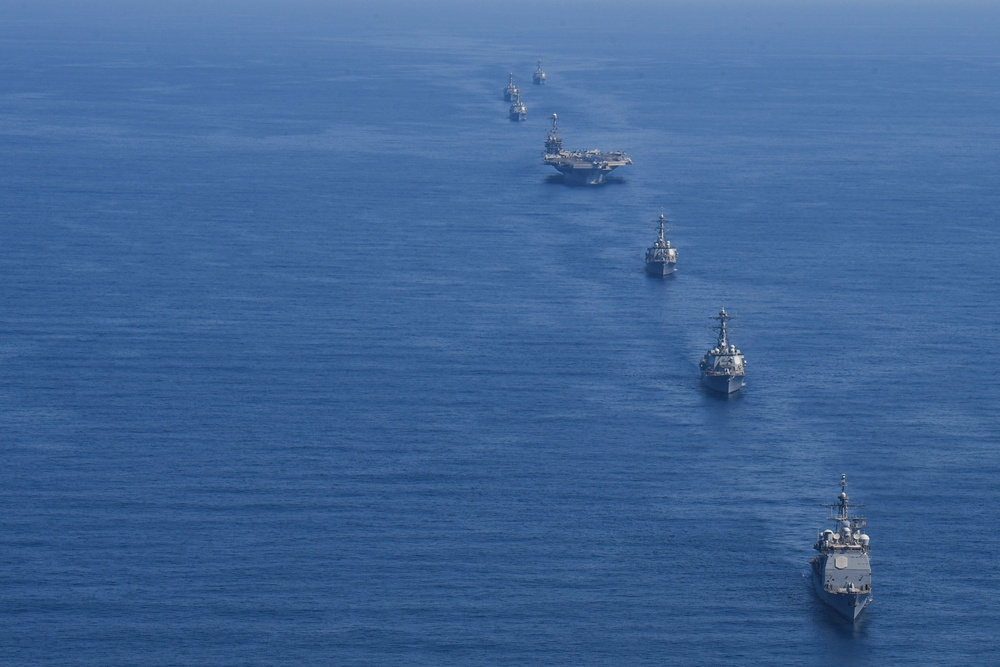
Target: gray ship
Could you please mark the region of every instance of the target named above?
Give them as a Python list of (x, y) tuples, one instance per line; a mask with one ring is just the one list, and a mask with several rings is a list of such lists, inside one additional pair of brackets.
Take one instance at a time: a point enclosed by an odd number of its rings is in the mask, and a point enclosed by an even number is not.
[(735, 392), (746, 386), (745, 375), (746, 361), (741, 351), (729, 342), (727, 332), (727, 321), (733, 319), (723, 308), (718, 316), (710, 318), (719, 321), (717, 346), (706, 353), (701, 360), (699, 365), (701, 372), (702, 383), (710, 389), (727, 395)]
[(836, 510), (836, 515), (829, 518), (836, 523), (836, 531), (828, 529), (821, 532), (813, 548), (820, 553), (811, 559), (812, 579), (816, 592), (823, 601), (851, 623), (855, 623), (871, 600), (871, 572), (869, 552), (869, 536), (862, 531), (866, 523), (863, 517), (850, 515), (850, 509), (864, 505), (850, 503), (846, 491), (846, 475), (842, 475), (841, 483), (842, 491), (836, 504), (822, 505)]
[(677, 271), (677, 250), (671, 246), (670, 242), (665, 239), (665, 227), (666, 219), (662, 211), (659, 218), (659, 236), (652, 246), (647, 249), (645, 259), (646, 272), (652, 276), (661, 277), (672, 275)]
[(508, 84), (504, 90), (504, 100), (509, 102), (519, 95), (519, 91), (513, 81), (513, 77), (512, 72), (509, 76), (509, 80)]
[(537, 63), (537, 68), (533, 75), (533, 83), (536, 85), (544, 85), (546, 81), (546, 73), (542, 70), (541, 63), (540, 59)]
[(563, 149), (563, 143), (558, 134), (557, 124), (558, 116), (553, 113), (551, 130), (546, 139), (542, 162), (552, 166), (571, 182), (585, 184), (599, 184), (603, 182), (606, 175), (618, 167), (632, 164), (632, 160), (626, 156), (625, 151), (603, 152), (598, 150), (582, 151), (567, 151)]
[(526, 121), (526, 107), (520, 98), (519, 94), (515, 94), (511, 105), (509, 109), (509, 116), (511, 121)]

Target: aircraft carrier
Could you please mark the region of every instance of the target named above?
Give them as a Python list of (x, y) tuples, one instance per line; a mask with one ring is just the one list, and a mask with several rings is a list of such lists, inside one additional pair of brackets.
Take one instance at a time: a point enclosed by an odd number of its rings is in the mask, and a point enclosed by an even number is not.
[(632, 160), (623, 151), (603, 152), (599, 150), (579, 151), (567, 151), (563, 149), (563, 143), (558, 134), (557, 125), (558, 115), (552, 114), (552, 127), (545, 142), (543, 157), (543, 163), (550, 165), (565, 176), (568, 181), (576, 183), (597, 185), (604, 182), (605, 176), (619, 167), (632, 164)]

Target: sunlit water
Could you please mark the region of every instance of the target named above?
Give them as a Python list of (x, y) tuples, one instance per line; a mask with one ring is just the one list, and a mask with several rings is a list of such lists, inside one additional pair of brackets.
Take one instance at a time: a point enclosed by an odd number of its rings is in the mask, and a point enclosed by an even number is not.
[[(967, 26), (943, 9), (898, 24), (898, 13), (715, 13), (634, 5), (622, 10), (523, 5), (496, 8), (338, 10), (309, 5), (280, 11), (98, 9), (48, 16), (22, 5), (0, 30), (0, 276), (0, 446), (3, 452), (0, 641), (3, 664), (616, 664), (986, 664), (995, 654), (1000, 442), (993, 360), (997, 346), (1000, 53), (983, 35), (991, 12), (967, 9)], [(835, 618), (810, 591), (807, 563), (843, 471), (866, 514), (873, 547), (874, 601), (856, 629)], [(551, 113), (558, 113), (566, 148), (626, 149), (635, 162), (602, 188), (567, 188), (539, 158)], [(727, 400), (700, 389), (696, 361), (715, 340), (707, 325), (723, 303), (742, 326), (731, 335), (749, 358), (748, 388)], [(672, 218), (680, 271), (667, 282), (645, 277), (641, 261), (661, 208)], [(511, 124), (501, 93), (510, 71), (522, 90), (529, 120)], [(538, 57), (548, 72), (548, 86), (529, 84)]]

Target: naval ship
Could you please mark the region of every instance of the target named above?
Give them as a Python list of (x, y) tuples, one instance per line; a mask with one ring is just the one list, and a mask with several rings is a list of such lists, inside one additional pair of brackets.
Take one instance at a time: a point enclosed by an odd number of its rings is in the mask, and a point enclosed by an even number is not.
[(545, 142), (542, 162), (552, 166), (572, 182), (588, 184), (601, 184), (605, 176), (618, 167), (632, 164), (632, 160), (626, 156), (625, 151), (603, 152), (598, 150), (582, 151), (567, 151), (563, 149), (563, 143), (558, 134), (557, 125), (558, 115), (552, 114), (552, 127)]
[(504, 90), (504, 100), (509, 102), (513, 101), (514, 97), (519, 95), (519, 91), (513, 81), (513, 77), (512, 72), (509, 76), (509, 80), (508, 84)]
[(542, 70), (541, 63), (540, 59), (537, 63), (537, 68), (533, 75), (533, 83), (536, 85), (544, 85), (546, 81), (546, 73)]
[(677, 251), (664, 236), (666, 219), (662, 211), (659, 218), (659, 236), (652, 246), (647, 249), (645, 259), (646, 272), (652, 276), (663, 277), (674, 274), (677, 269)]
[(702, 383), (710, 389), (727, 395), (737, 391), (746, 385), (745, 376), (746, 361), (741, 351), (729, 343), (727, 333), (727, 321), (733, 319), (723, 308), (718, 316), (710, 318), (719, 321), (717, 346), (706, 353), (701, 360), (699, 365), (701, 372)]
[(522, 121), (526, 120), (526, 107), (520, 98), (520, 94), (515, 94), (511, 105), (509, 109), (509, 116), (511, 121)]
[(841, 478), (842, 491), (836, 504), (822, 505), (836, 510), (836, 515), (829, 518), (836, 523), (836, 531), (828, 529), (821, 532), (813, 548), (820, 553), (810, 560), (814, 588), (821, 599), (851, 623), (855, 623), (871, 599), (871, 572), (869, 552), (869, 536), (862, 531), (866, 523), (863, 517), (850, 515), (850, 509), (864, 505), (850, 503), (846, 490), (846, 473)]

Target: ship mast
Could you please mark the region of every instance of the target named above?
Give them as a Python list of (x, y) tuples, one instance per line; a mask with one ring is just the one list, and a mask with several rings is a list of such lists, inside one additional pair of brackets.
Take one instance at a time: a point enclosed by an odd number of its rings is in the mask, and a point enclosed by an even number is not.
[(659, 234), (658, 243), (661, 245), (665, 244), (665, 216), (661, 209), (661, 213), (659, 217)]
[(846, 492), (847, 481), (846, 474), (842, 474), (841, 484), (842, 492), (838, 498), (838, 503), (834, 504), (826, 504), (822, 506), (837, 510), (837, 515), (829, 518), (842, 526), (850, 526), (852, 522), (856, 524), (861, 521), (861, 517), (855, 516), (850, 516), (850, 508), (864, 507), (864, 503), (850, 503), (848, 494)]
[(728, 349), (727, 326), (727, 321), (733, 318), (727, 314), (724, 308), (723, 308), (718, 316), (709, 318), (720, 322), (718, 329), (719, 330), (718, 347), (724, 351)]

